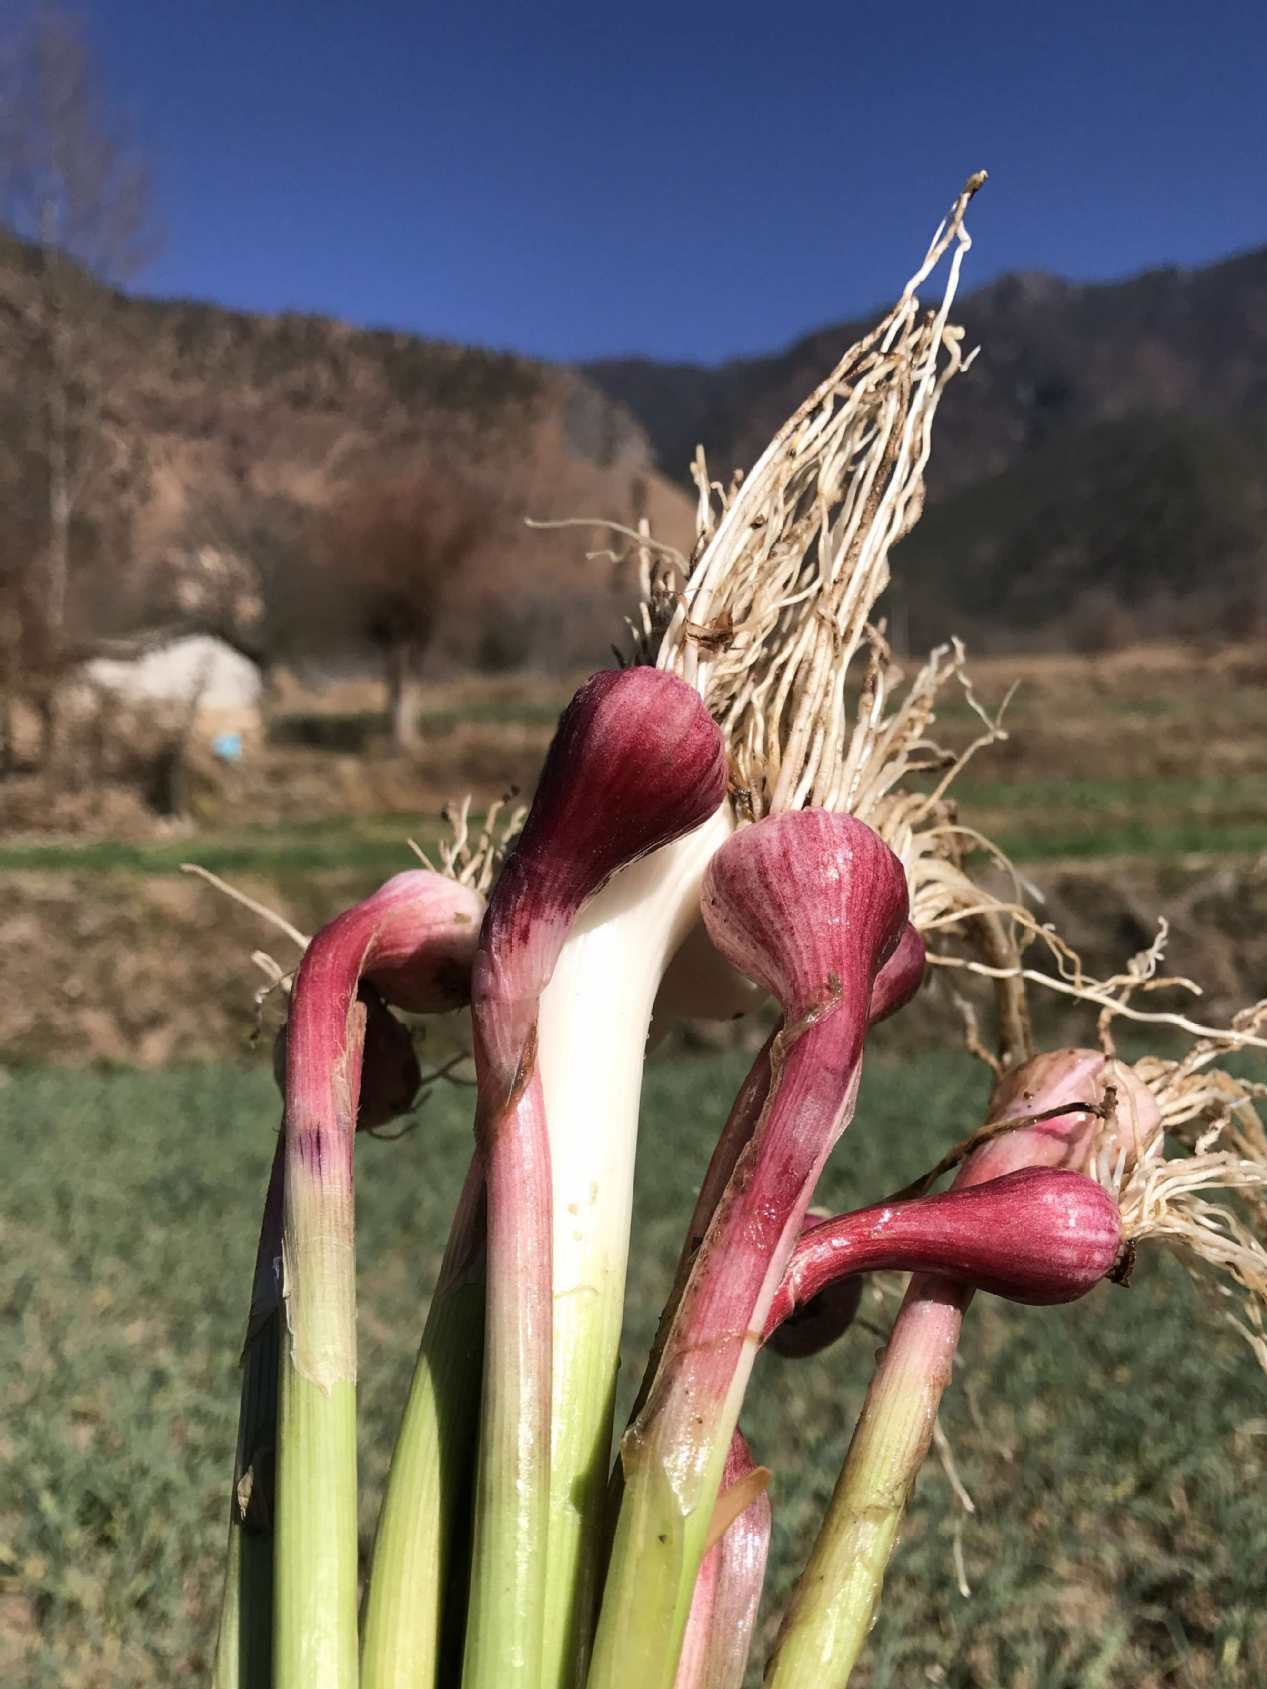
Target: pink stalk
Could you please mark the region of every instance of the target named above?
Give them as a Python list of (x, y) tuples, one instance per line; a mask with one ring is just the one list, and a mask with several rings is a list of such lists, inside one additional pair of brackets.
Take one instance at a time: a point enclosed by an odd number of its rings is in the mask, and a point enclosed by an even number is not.
[[(1020, 1212), (1003, 1216), (1005, 1261), (990, 1261), (988, 1275), (951, 1277), (942, 1269), (913, 1277), (873, 1379), (837, 1486), (812, 1553), (791, 1598), (767, 1672), (767, 1689), (797, 1689), (808, 1680), (827, 1689), (844, 1689), (874, 1620), (883, 1580), (910, 1493), (932, 1437), (940, 1398), (949, 1380), (965, 1312), (977, 1285), (997, 1291), (1033, 1246), (1018, 1223)], [(1067, 1050), (1039, 1056), (1003, 1077), (990, 1107), (990, 1124), (1066, 1105), (1068, 1113), (1004, 1133), (979, 1146), (960, 1167), (951, 1191), (938, 1199), (943, 1205), (1011, 1193), (1044, 1189), (1033, 1181), (1058, 1179), (1056, 1214), (1063, 1194), (1080, 1182), (1071, 1168), (1083, 1166), (1095, 1117), (1077, 1103), (1100, 1104), (1106, 1080), (1105, 1060), (1098, 1052)], [(1097, 1247), (1107, 1260), (1114, 1227), (1120, 1228), (1115, 1206), (1104, 1191), (1086, 1204), (1098, 1239), (1065, 1282), (1094, 1271)], [(1082, 1253), (1076, 1201), (1071, 1239), (1047, 1238), (1058, 1254), (1069, 1248), (1076, 1259)], [(1127, 1113), (1156, 1107), (1145, 1090), (1128, 1082)], [(1038, 1260), (1035, 1288), (1058, 1291), (1063, 1273), (1051, 1272)], [(987, 1235), (980, 1242), (992, 1253), (996, 1240)], [(960, 1230), (956, 1249), (968, 1242)], [(965, 1265), (962, 1252), (951, 1270)]]
[(275, 1559), (274, 1670), (279, 1683), (344, 1684), (356, 1671), (355, 1276), (352, 1153), (366, 1052), (376, 1064), (368, 1079), (366, 1124), (385, 1118), (414, 1071), (403, 1034), (373, 994), (360, 994), (360, 982), (384, 964), (383, 992), (437, 1012), (465, 1001), (484, 900), (476, 891), (428, 871), (415, 870), (396, 876), (370, 897), (329, 924), (310, 943), (294, 981), (285, 1050), (285, 1108), (280, 1159), (282, 1230), (279, 1246), (262, 1237), (257, 1289), (284, 1259), (281, 1287), (290, 1334), (280, 1362)]
[(672, 1689), (699, 1689), (705, 1683), (717, 1600), (717, 1591), (721, 1573), (722, 1546), (719, 1541), (703, 1558), (697, 1576)]
[[(742, 1689), (762, 1591), (773, 1518), (768, 1491), (763, 1487), (706, 1553), (700, 1567), (673, 1689)], [(723, 1505), (729, 1492), (757, 1472), (742, 1433), (734, 1432), (724, 1468), (721, 1499)]]
[(859, 1273), (878, 1270), (933, 1272), (956, 1284), (1032, 1305), (1054, 1305), (1080, 1298), (1112, 1271), (1123, 1245), (1118, 1204), (1100, 1185), (1080, 1174), (1051, 1168), (1021, 1168), (981, 1184), (899, 1202), (878, 1204), (821, 1222), (802, 1233), (766, 1318), (766, 1336), (833, 1284)]
[[(859, 1274), (835, 1279), (812, 1297), (797, 1303), (775, 1324), (772, 1319), (767, 1321), (766, 1347), (783, 1358), (801, 1360), (817, 1355), (840, 1339), (856, 1320), (861, 1304), (864, 1277)], [(832, 1217), (828, 1211), (810, 1208), (803, 1223), (801, 1242), (817, 1224)], [(796, 1259), (795, 1251), (788, 1269), (791, 1274)]]
[[(386, 1007), (377, 990), (362, 981), (356, 996), (365, 1011), (364, 1050), (356, 1120), (356, 1131), (377, 1130), (409, 1112), (423, 1080), (411, 1032)], [(286, 1082), (288, 1030), (284, 1025), (275, 1038), (273, 1057), (274, 1076), (284, 1099)]]
[(849, 816), (808, 810), (773, 816), (738, 832), (715, 854), (705, 877), (701, 905), (709, 936), (726, 961), (775, 995), (786, 1022), (769, 1049), (769, 1088), (751, 1139), (739, 1156), (695, 1261), (648, 1398), (621, 1443), (625, 1483), (590, 1679), (591, 1689), (630, 1683), (649, 1689), (672, 1680), (711, 1511), (764, 1323), (825, 1160), (852, 1114), (875, 978), (901, 938), (908, 907), (902, 866), (875, 833)]
[[(991, 1121), (997, 1123), (1099, 1098), (1105, 1058), (1097, 1051), (1064, 1050), (1042, 1054), (1001, 1077), (991, 1104)], [(1082, 1167), (1096, 1116), (1085, 1110), (1067, 1108), (1055, 1118), (1037, 1121), (987, 1140), (972, 1153), (969, 1167), (960, 1172), (958, 1184), (979, 1183), (1025, 1167), (1049, 1166)], [(807, 1300), (798, 1297), (795, 1310), (767, 1336), (769, 1347), (788, 1358), (804, 1358), (823, 1350), (844, 1334), (856, 1315), (862, 1288), (860, 1277), (842, 1276)], [(1122, 1102), (1126, 1119), (1124, 1136), (1130, 1141), (1135, 1110), (1151, 1110), (1151, 1100), (1128, 1072), (1117, 1082), (1127, 1090)]]
[(927, 967), (926, 949), (920, 934), (910, 922), (906, 922), (893, 952), (885, 962), (875, 980), (869, 1009), (868, 1024), (874, 1026), (889, 1018), (909, 1003), (923, 983)]
[(541, 1670), (548, 1512), (552, 1343), (552, 1216), (549, 1144), (537, 1057), (537, 1008), (577, 912), (617, 870), (694, 829), (716, 811), (725, 793), (726, 770), (721, 734), (692, 687), (659, 670), (638, 668), (595, 675), (577, 694), (563, 716), (545, 762), (536, 799), (490, 899), (474, 970), (472, 995), (478, 1096), (476, 1134), (487, 1186), (488, 1262), (484, 1389), (472, 1577), (472, 1604), (464, 1676), (467, 1689), (537, 1683)]
[[(407, 1111), (417, 1094), (422, 1077), (412, 1039), (406, 1029), (375, 996), (361, 999), (365, 1014), (364, 1050), (356, 1115), (356, 1131), (371, 1130), (386, 1125)], [(284, 1200), (285, 1125), (284, 1118), (272, 1164), (261, 1223), (244, 1348), (244, 1363), (264, 1337), (264, 1327), (270, 1323), (275, 1327), (282, 1301), (279, 1267), (281, 1258)], [(260, 1528), (270, 1525), (273, 1503), (271, 1468), (275, 1430), (272, 1414), (268, 1426), (258, 1427), (258, 1436), (267, 1432), (267, 1479), (258, 1460), (240, 1444), (235, 1489), (243, 1496), (242, 1477), (251, 1474), (243, 1502), (244, 1523), (249, 1527), (248, 1512), (260, 1520)], [(285, 1027), (277, 1039), (274, 1060), (284, 1076), (287, 1042)], [(275, 1350), (276, 1331), (270, 1335)]]
[[(661, 1316), (657, 1333), (631, 1417), (637, 1417), (655, 1374), (694, 1260), (739, 1158), (750, 1141), (764, 1109), (770, 1086), (770, 1056), (783, 1027), (781, 1021), (760, 1050), (736, 1097), (706, 1169), (681, 1252), (672, 1289)], [(908, 921), (893, 952), (875, 979), (868, 1012), (868, 1027), (888, 1018), (910, 1001), (922, 983), (926, 968), (926, 948), (916, 930)], [(861, 1290), (855, 1280), (847, 1280), (841, 1291), (824, 1293), (839, 1310), (848, 1301), (855, 1310)], [(792, 1325), (785, 1324), (775, 1338), (776, 1345), (786, 1345), (782, 1353), (798, 1353)]]
[[(217, 1685), (231, 1681), (246, 1689), (271, 1683), (273, 1571), (273, 1533), (281, 1297), (279, 1266), (282, 1250), (285, 1139), (283, 1122), (272, 1164), (262, 1216), (243, 1353), (238, 1435), (230, 1509), (230, 1565), (227, 1575), (226, 1606), (217, 1647)], [(411, 1037), (375, 996), (366, 1002), (365, 1055), (357, 1113), (357, 1130), (384, 1125), (408, 1109), (418, 1091), (421, 1075)], [(274, 1047), (274, 1067), (284, 1085), (286, 1039), (284, 1029)]]
[[(357, 996), (362, 978), (378, 985), (378, 965), (384, 994), (400, 995), (413, 1008), (442, 1013), (467, 1001), (483, 900), (477, 891), (424, 869), (393, 876), (373, 895), (336, 918), (314, 937), (303, 957), (292, 992), (285, 1051), (285, 1110), (284, 1247), (294, 1243), (295, 1260), (287, 1259), (287, 1295), (294, 1363), (311, 1378), (355, 1376), (354, 1273), (342, 1270), (352, 1251), (352, 1149), (368, 1028), (374, 1023), (372, 1052), (390, 1060), (391, 1067), (371, 1076), (371, 1092), (393, 1079), (401, 1059), (397, 1040)], [(345, 1303), (344, 1335), (334, 1341), (338, 1353), (308, 1353), (302, 1310), (309, 1292), (309, 1272), (314, 1292), (331, 1273), (340, 1286), (329, 1291)], [(300, 1260), (307, 1251), (292, 1239), (297, 1204), (315, 1200), (323, 1213), (318, 1235), (309, 1241), (314, 1259)]]
[[(655, 1398), (687, 1388), (697, 1402), (724, 1398), (751, 1362), (750, 1333), (758, 1310), (764, 1315), (797, 1236), (817, 1178), (851, 1111), (876, 976), (897, 945), (905, 918), (906, 890), (900, 865), (875, 834), (849, 817), (807, 810), (772, 818), (734, 836), (715, 857), (706, 876), (701, 907), (714, 943), (732, 965), (760, 981), (783, 1004), (785, 1024), (757, 1065), (771, 1076), (751, 1138), (738, 1155), (695, 1264), (649, 1403), (647, 1419), (662, 1411)], [(722, 1338), (705, 1356), (694, 1344)]]
[[(770, 1053), (783, 1027), (781, 1022), (761, 1049), (740, 1090), (706, 1170), (690, 1224), (683, 1260), (695, 1255), (740, 1155), (752, 1136), (766, 1101), (770, 1083)], [(868, 1027), (892, 1016), (912, 998), (923, 980), (926, 967), (925, 945), (914, 927), (908, 921), (892, 954), (885, 962), (875, 980), (868, 1011)]]

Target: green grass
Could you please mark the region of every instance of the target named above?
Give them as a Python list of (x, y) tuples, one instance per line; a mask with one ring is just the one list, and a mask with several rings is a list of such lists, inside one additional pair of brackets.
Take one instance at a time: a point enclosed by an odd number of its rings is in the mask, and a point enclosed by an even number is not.
[(1124, 857), (1156, 859), (1192, 853), (1233, 855), (1250, 854), (1267, 848), (1267, 777), (1258, 774), (1230, 776), (1217, 780), (1168, 777), (1085, 779), (1054, 778), (1048, 782), (972, 778), (971, 774), (952, 789), (961, 816), (992, 839), (1015, 860), (1030, 862), (1068, 858), (1101, 859)]
[(1086, 779), (1074, 780), (1062, 777), (1057, 783), (1032, 780), (974, 779), (966, 775), (953, 789), (967, 807), (1034, 809), (1053, 804), (1111, 812), (1149, 807), (1187, 809), (1198, 815), (1236, 808), (1252, 813), (1267, 811), (1267, 777), (1258, 775), (1218, 780), (1153, 776), (1144, 778)]
[(290, 822), (280, 827), (254, 827), (192, 834), (180, 838), (140, 842), (112, 839), (29, 841), (0, 844), (0, 872), (121, 872), (146, 875), (168, 875), (178, 872), (183, 862), (192, 861), (220, 875), (250, 872), (300, 873), (336, 869), (364, 870), (387, 875), (412, 865), (407, 840), (412, 837), (424, 850), (432, 851), (443, 827), (435, 816), (388, 814), (345, 819)]
[[(993, 838), (1016, 862), (1124, 857), (1156, 859), (1192, 853), (1242, 855), (1267, 850), (1267, 776), (1255, 773), (1231, 775), (1216, 780), (1158, 776), (1093, 779), (980, 778), (976, 765), (953, 791), (961, 817)], [(115, 872), (168, 876), (190, 859), (219, 874), (300, 873), (346, 868), (386, 875), (402, 867), (410, 835), (430, 851), (443, 827), (435, 814), (373, 813), (334, 820), (327, 818), (203, 831), (179, 838), (138, 842), (110, 839), (21, 839), (0, 843), (0, 871)]]
[(1147, 816), (1125, 818), (1113, 825), (1092, 821), (1086, 825), (1055, 822), (1024, 827), (1013, 824), (994, 833), (994, 842), (1017, 864), (1074, 859), (1100, 862), (1116, 858), (1163, 860), (1185, 855), (1232, 856), (1253, 855), (1267, 849), (1267, 820), (1212, 825), (1205, 818), (1168, 815), (1154, 819)]
[[(1221, 781), (1157, 780), (1055, 781), (1050, 783), (965, 780), (955, 791), (961, 815), (986, 833), (1017, 862), (1124, 857), (1155, 859), (1191, 853), (1242, 855), (1267, 850), (1267, 780), (1256, 776)], [(280, 825), (205, 831), (177, 839), (137, 842), (109, 839), (0, 842), (0, 872), (100, 872), (168, 876), (190, 859), (223, 876), (251, 872), (299, 873), (346, 868), (387, 875), (405, 865), (408, 836), (430, 851), (441, 827), (433, 815), (374, 814), (337, 820), (293, 821)]]
[[(262, 1072), (219, 1067), (146, 1075), (30, 1070), (0, 1088), (0, 1122), (7, 1153), (0, 1266), (0, 1363), (10, 1396), (0, 1448), (0, 1682), (63, 1689), (192, 1681), (205, 1674), (215, 1614), (236, 1406), (236, 1361), (277, 1101)], [(1262, 1508), (1267, 1392), (1243, 1344), (1213, 1324), (1178, 1271), (1146, 1256), (1130, 1292), (1105, 1288), (1073, 1310), (1018, 1310), (979, 1298), (943, 1418), (979, 1512), (963, 1526), (963, 1555), (974, 1594), (963, 1599), (951, 1573), (956, 1504), (935, 1460), (923, 1477), (861, 1682), (875, 1689), (938, 1683), (960, 1689), (1250, 1688), (1267, 1680), (1267, 1512)], [(403, 1141), (360, 1146), (363, 1528), (368, 1533), (427, 1293), (469, 1147), (468, 1092), (438, 1094)], [(758, 1458), (774, 1468), (773, 1601), (785, 1588), (835, 1475), (878, 1339), (860, 1330), (811, 1363), (761, 1362), (745, 1424)], [(676, 1059), (650, 1069), (631, 1290), (627, 1393), (652, 1329), (696, 1176), (744, 1063), (732, 1055)], [(836, 1203), (875, 1196), (909, 1178), (977, 1116), (984, 1086), (966, 1057), (874, 1062), (858, 1118), (828, 1173), (827, 1197)]]
[[(422, 709), (417, 716), (418, 731), (425, 740), (443, 737), (472, 725), (503, 725), (553, 727), (571, 691), (563, 682), (543, 697), (533, 697), (497, 688), (450, 703), (437, 702)], [(292, 712), (273, 717), (268, 735), (272, 743), (359, 754), (387, 741), (390, 723), (386, 710)]]

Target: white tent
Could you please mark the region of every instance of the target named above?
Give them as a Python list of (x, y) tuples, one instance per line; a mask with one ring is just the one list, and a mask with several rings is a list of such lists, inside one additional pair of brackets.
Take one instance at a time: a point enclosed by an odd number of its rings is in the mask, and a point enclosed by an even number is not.
[(255, 714), (263, 686), (257, 665), (217, 637), (193, 634), (129, 660), (96, 657), (83, 668), (86, 679), (95, 686), (111, 691), (132, 702), (158, 701), (191, 704), (196, 700), (199, 712), (218, 715)]

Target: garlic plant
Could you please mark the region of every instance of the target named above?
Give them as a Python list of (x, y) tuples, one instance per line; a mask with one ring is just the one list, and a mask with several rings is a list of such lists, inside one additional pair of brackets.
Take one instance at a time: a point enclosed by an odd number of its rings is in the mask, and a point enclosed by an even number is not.
[(476, 1135), (486, 1185), (489, 1268), (480, 1457), (476, 1489), (475, 1534), (464, 1682), (472, 1687), (534, 1685), (553, 1672), (558, 1643), (572, 1634), (570, 1613), (545, 1604), (554, 1557), (552, 1428), (556, 1414), (565, 1426), (573, 1398), (551, 1390), (558, 1283), (552, 1272), (557, 1194), (551, 1192), (551, 1168), (563, 1150), (548, 1131), (553, 1091), (544, 1085), (539, 1026), (541, 1002), (577, 913), (617, 870), (697, 829), (717, 811), (725, 792), (721, 736), (697, 694), (670, 675), (637, 668), (594, 676), (562, 716), (533, 805), (492, 893), (471, 980), (478, 1096)]
[[(905, 686), (876, 615), (892, 547), (919, 517), (934, 414), (946, 385), (972, 363), (951, 320), (976, 176), (965, 187), (894, 308), (811, 393), (742, 482), (724, 489), (697, 457), (698, 540), (689, 559), (636, 533), (644, 580), (631, 665), (592, 677), (563, 715), (531, 808), (468, 848), (467, 807), (440, 868), (404, 874), (308, 941), (291, 993), (282, 1138), (266, 1204), (248, 1338), (217, 1685), (399, 1689), (461, 1682), (465, 1689), (729, 1689), (743, 1682), (770, 1535), (769, 1475), (745, 1445), (739, 1419), (756, 1352), (818, 1353), (853, 1319), (862, 1272), (912, 1272), (834, 1497), (786, 1614), (766, 1680), (785, 1689), (844, 1685), (862, 1646), (974, 1291), (1039, 1305), (1071, 1299), (1129, 1271), (1136, 1249), (1161, 1239), (1240, 1296), (1238, 1320), (1265, 1364), (1267, 1144), (1250, 1085), (1218, 1070), (1225, 1051), (1267, 1047), (1259, 1008), (1222, 1031), (1134, 1001), (1159, 985), (1160, 943), (1102, 982), (1033, 913), (1005, 858), (955, 815), (946, 793), (965, 762), (1005, 733), (975, 699), (958, 642), (940, 645)], [(425, 1327), (357, 1622), (353, 1147), (356, 1125), (389, 1117), (419, 1081), (395, 1007), (422, 1014), (467, 1001), (477, 1082), (474, 1154)], [(718, 1131), (636, 1406), (613, 1463), (614, 1403), (642, 1070), (648, 1039), (680, 1015), (739, 1014), (774, 999), (781, 1017)], [(916, 1188), (833, 1217), (809, 1210), (819, 1174), (854, 1112), (869, 1027), (906, 1004), (929, 975), (993, 982), (997, 1051), (969, 1023), (969, 1043), (997, 1075), (989, 1121)], [(1038, 1053), (1028, 1010), (1031, 990), (1056, 992), (1097, 1017), (1099, 1049)], [(1118, 1061), (1110, 1029), (1120, 1019), (1184, 1028), (1195, 1041), (1184, 1060)], [(981, 731), (953, 755), (932, 737), (946, 688), (967, 697)], [(926, 311), (917, 292), (945, 260), (942, 298)], [(1002, 893), (973, 876), (981, 854), (1002, 872)]]

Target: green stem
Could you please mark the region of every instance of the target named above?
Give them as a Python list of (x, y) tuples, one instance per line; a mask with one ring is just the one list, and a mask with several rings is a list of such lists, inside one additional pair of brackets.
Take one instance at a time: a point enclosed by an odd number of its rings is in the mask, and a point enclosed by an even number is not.
[[(504, 1106), (479, 1113), (476, 1133), (485, 1174), (488, 1247), (484, 1351), (469, 1606), (462, 1680), (465, 1689), (540, 1689), (549, 1516), (551, 1378), (551, 1279), (550, 1170), (540, 1078), (535, 1065), (535, 1023), (518, 1067), (519, 1079)], [(484, 1086), (483, 1045), (477, 1024), (476, 1061)]]
[(647, 1400), (621, 1441), (624, 1486), (597, 1631), (588, 1689), (670, 1689), (727, 1455), (767, 1314), (822, 1166), (852, 1112), (857, 1087), (861, 1038), (858, 1017), (834, 1000), (819, 1017), (807, 1016), (780, 1032), (769, 1049), (770, 1086), (760, 1121), (733, 1172), (688, 1279)]
[[(348, 1059), (336, 1087), (338, 1127), (304, 1124), (287, 1114), (283, 1258), (283, 1289), (289, 1334), (281, 1356), (275, 1575), (274, 1666), (276, 1689), (355, 1689), (357, 1678), (357, 1572), (356, 1334), (352, 1099), (357, 1095), (364, 1014), (356, 1004), (349, 1014)], [(292, 1032), (291, 1065), (302, 1059)]]
[[(972, 1289), (923, 1273), (912, 1278), (888, 1342), (879, 1359), (845, 1463), (811, 1555), (789, 1602), (766, 1674), (766, 1689), (844, 1689), (875, 1619), (883, 1581), (909, 1498), (932, 1437), (940, 1401), (947, 1385)], [(1077, 1100), (1101, 1081), (1105, 1061), (1097, 1051), (1068, 1050), (1041, 1055), (1010, 1071), (995, 1091), (987, 1127), (1008, 1121), (1025, 1102), (1025, 1125), (982, 1142), (960, 1166), (952, 1188), (958, 1192), (1027, 1168), (1059, 1168), (1076, 1163), (1091, 1125), (1091, 1113)]]
[(896, 1544), (907, 1504), (932, 1436), (940, 1399), (947, 1384), (970, 1290), (927, 1276), (913, 1280), (878, 1364), (838, 1482), (811, 1555), (792, 1594), (765, 1677), (766, 1689), (844, 1689), (873, 1625), (887, 1565)]
[[(243, 1656), (243, 1634), (241, 1626), (241, 1531), (231, 1516), (225, 1561), (225, 1577), (212, 1676), (212, 1689), (239, 1689), (240, 1685), (251, 1681), (251, 1665)], [(255, 1681), (264, 1686), (268, 1679), (255, 1674)], [(271, 1671), (271, 1629), (269, 1643), (269, 1667)]]
[(476, 1157), (467, 1176), (425, 1326), (410, 1393), (396, 1443), (377, 1532), (365, 1602), (361, 1666), (361, 1689), (430, 1689), (443, 1681), (444, 1661), (453, 1646), (443, 1620), (456, 1575), (455, 1542), (462, 1525), (462, 1509), (469, 1501), (478, 1423), (484, 1311), (484, 1218), (482, 1169)]
[(554, 1286), (549, 1550), (546, 1578), (542, 1682), (546, 1689), (574, 1689), (585, 1682), (608, 1533), (608, 1490), (640, 1096), (651, 1011), (666, 968), (698, 915), (700, 881), (710, 855), (734, 828), (728, 813), (720, 813), (694, 832), (621, 871), (585, 908), (575, 921), (540, 1004), (539, 1053), (551, 1145)]
[(356, 1384), (347, 1378), (324, 1386), (304, 1376), (286, 1356), (281, 1367), (274, 1661), (277, 1689), (355, 1689), (357, 1676)]
[[(742, 1689), (762, 1590), (772, 1522), (769, 1494), (761, 1487), (704, 1557), (696, 1583), (687, 1628), (673, 1689)], [(758, 1476), (743, 1436), (736, 1431), (727, 1459), (723, 1485), (725, 1495), (732, 1495), (736, 1485), (745, 1486), (741, 1494), (751, 1494), (751, 1480)]]
[(243, 1356), (238, 1437), (231, 1499), (225, 1585), (213, 1676), (213, 1689), (270, 1689), (272, 1678), (274, 1461), (277, 1432), (277, 1405), (280, 1329), (280, 1288), (277, 1275), (281, 1246), (284, 1140), (279, 1137), (264, 1207)]

